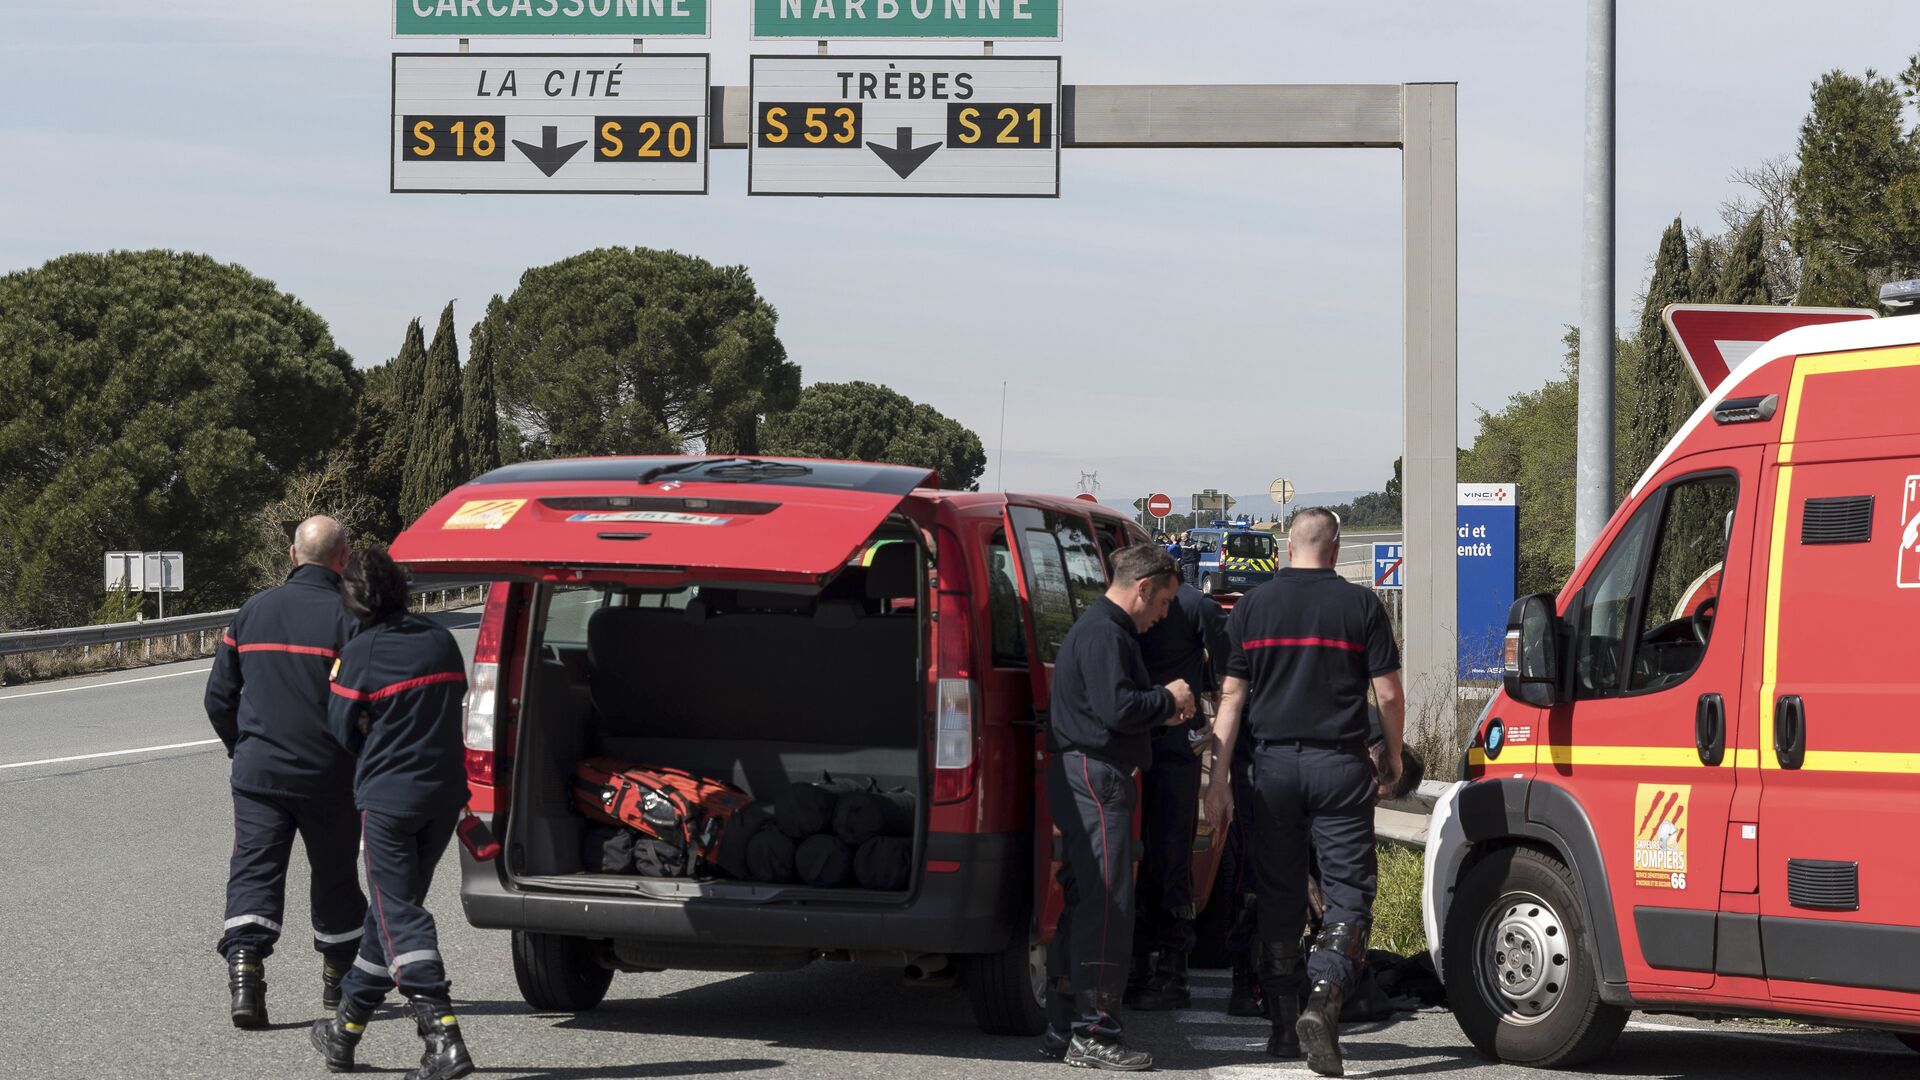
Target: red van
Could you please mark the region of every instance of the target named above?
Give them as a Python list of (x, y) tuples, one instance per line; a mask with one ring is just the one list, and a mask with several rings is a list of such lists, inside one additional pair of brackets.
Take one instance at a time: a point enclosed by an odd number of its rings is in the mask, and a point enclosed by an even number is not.
[(1779, 1016), (1888, 1031), (1920, 1050), (1920, 866), (1907, 846), (1920, 831), (1920, 375), (1920, 318), (1905, 317), (1796, 329), (1764, 345), (1713, 392), (1641, 479), (1562, 591), (1518, 600), (1507, 627), (1505, 684), (1481, 717), (1458, 783), (1434, 810), (1426, 859), (1426, 928), (1461, 1028), (1482, 1052), (1516, 1064), (1563, 1067), (1604, 1054), (1632, 1011)]
[[(494, 578), (478, 635), (465, 733), (473, 801), (504, 845), (500, 859), (479, 864), (462, 852), (462, 906), (474, 926), (512, 930), (512, 958), (523, 997), (539, 1010), (587, 1011), (605, 996), (613, 971), (792, 969), (822, 958), (897, 966), (916, 977), (960, 969), (980, 1026), (991, 1033), (1034, 1034), (1042, 1028), (1043, 947), (1061, 903), (1052, 873), (1054, 833), (1041, 792), (1050, 664), (1069, 626), (1105, 590), (1107, 555), (1147, 537), (1131, 520), (1096, 504), (1063, 498), (930, 490), (927, 470), (866, 463), (709, 457), (550, 460), (498, 468), (447, 495), (395, 540), (393, 555), (417, 574)], [(567, 784), (577, 761), (600, 754), (724, 779), (764, 798), (823, 773), (867, 777), (914, 792), (918, 809), (912, 882), (898, 892), (603, 874), (583, 869), (581, 839), (588, 822), (572, 810)], [(1219, 845), (1212, 830), (1197, 850), (1197, 881), (1210, 883)]]

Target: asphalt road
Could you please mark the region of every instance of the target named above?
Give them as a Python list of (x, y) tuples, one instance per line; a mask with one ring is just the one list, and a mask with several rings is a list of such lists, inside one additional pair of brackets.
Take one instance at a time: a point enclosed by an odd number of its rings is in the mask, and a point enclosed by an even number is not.
[[(211, 738), (200, 709), (205, 661), (8, 689), (0, 699), (0, 1077), (272, 1078), (325, 1075), (307, 1045), (305, 1028), (317, 1016), (317, 960), (301, 939), (306, 875), (298, 857), (289, 887), (289, 946), (268, 962), (272, 1029), (240, 1033), (225, 1020), (224, 969), (211, 947), (219, 932), (230, 824), (225, 757)], [(1063, 1067), (1035, 1057), (1030, 1040), (987, 1037), (976, 1032), (963, 992), (954, 986), (904, 986), (897, 972), (823, 964), (793, 973), (621, 975), (601, 1010), (579, 1017), (532, 1013), (515, 990), (504, 934), (473, 930), (461, 920), (454, 879), (443, 874), (432, 897), (463, 1023), (483, 1076), (565, 1079), (672, 1076), (846, 1077), (888, 1080), (924, 1075), (970, 1080), (1065, 1076)], [(1920, 1059), (1884, 1035), (1637, 1017), (1602, 1071), (1565, 1075), (1800, 1080), (1809, 1075), (1912, 1076)], [(1229, 1080), (1310, 1075), (1299, 1065), (1266, 1062), (1263, 1023), (1224, 1017), (1225, 974), (1199, 973), (1196, 1008), (1185, 1013), (1128, 1015), (1132, 1038), (1160, 1055), (1162, 1073)], [(1466, 1047), (1449, 1015), (1428, 1012), (1347, 1032), (1352, 1076), (1546, 1076), (1487, 1064)], [(412, 1027), (389, 1010), (373, 1026), (359, 1056), (369, 1071), (398, 1074), (418, 1058)]]

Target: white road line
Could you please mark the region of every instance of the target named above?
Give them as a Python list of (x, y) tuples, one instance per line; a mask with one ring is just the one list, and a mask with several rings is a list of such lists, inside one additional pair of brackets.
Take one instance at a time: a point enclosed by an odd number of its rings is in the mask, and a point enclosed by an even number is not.
[(1256, 1039), (1243, 1036), (1215, 1035), (1196, 1035), (1188, 1037), (1188, 1041), (1196, 1050), (1223, 1052), (1240, 1052), (1247, 1051), (1264, 1053), (1267, 1040), (1263, 1038)]
[(1176, 1023), (1262, 1027), (1269, 1027), (1271, 1022), (1265, 1017), (1242, 1017), (1230, 1016), (1222, 1012), (1194, 1010), (1187, 1010), (1174, 1013)]
[(220, 739), (211, 739), (122, 750), (20, 762), (0, 764), (0, 770), (13, 769), (131, 755), (220, 744)]
[(0, 703), (26, 698), (95, 689), (106, 688), (194, 674), (204, 674), (212, 669), (208, 667), (167, 673), (111, 682), (68, 687), (0, 696)]

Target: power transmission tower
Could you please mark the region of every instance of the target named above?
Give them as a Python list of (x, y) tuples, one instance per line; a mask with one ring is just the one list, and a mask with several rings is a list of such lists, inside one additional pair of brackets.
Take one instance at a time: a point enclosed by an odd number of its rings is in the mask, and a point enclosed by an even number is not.
[(1080, 493), (1097, 495), (1101, 486), (1097, 475), (1097, 471), (1093, 472), (1082, 471), (1078, 486)]

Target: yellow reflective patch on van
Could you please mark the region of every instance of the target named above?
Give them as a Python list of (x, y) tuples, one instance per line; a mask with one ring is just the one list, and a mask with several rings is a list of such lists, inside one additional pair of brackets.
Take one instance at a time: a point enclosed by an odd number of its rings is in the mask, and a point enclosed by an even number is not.
[(445, 530), (470, 529), (498, 530), (507, 524), (526, 503), (526, 499), (467, 500), (440, 527)]

